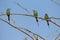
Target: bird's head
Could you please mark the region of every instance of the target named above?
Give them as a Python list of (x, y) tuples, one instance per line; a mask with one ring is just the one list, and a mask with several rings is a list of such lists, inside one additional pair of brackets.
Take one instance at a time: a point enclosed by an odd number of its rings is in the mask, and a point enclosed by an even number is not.
[(34, 13), (36, 10), (33, 10)]
[(7, 7), (7, 11), (12, 9), (8, 8)]
[(48, 16), (47, 12), (45, 15)]

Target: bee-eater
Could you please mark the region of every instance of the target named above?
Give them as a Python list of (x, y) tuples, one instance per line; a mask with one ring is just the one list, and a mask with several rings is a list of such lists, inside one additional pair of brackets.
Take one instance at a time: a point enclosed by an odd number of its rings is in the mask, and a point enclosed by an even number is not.
[(33, 10), (33, 13), (37, 23), (38, 23), (38, 19), (37, 16), (38, 18), (38, 14), (37, 10)]
[(8, 16), (8, 21), (10, 21), (10, 9), (9, 7), (6, 11), (6, 15)]
[(49, 22), (48, 21), (49, 17), (47, 13), (46, 13), (44, 17), (44, 18), (47, 22), (48, 27), (49, 26)]

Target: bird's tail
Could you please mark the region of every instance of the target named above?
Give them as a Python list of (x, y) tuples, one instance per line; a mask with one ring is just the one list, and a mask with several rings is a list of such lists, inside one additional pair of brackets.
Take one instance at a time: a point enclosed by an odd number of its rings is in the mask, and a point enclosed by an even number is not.
[(10, 15), (8, 15), (8, 21), (10, 21)]
[(39, 25), (38, 20), (36, 16), (35, 19), (36, 17), (36, 21), (39, 27)]
[(37, 22), (38, 22), (38, 21), (37, 17), (35, 17)]
[(47, 21), (48, 28), (51, 28), (49, 26), (49, 22)]
[(47, 24), (49, 27), (49, 22), (47, 20)]

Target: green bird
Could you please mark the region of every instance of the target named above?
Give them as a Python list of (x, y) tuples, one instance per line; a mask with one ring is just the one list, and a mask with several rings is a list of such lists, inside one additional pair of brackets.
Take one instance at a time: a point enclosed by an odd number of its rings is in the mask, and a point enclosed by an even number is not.
[(44, 17), (44, 18), (47, 22), (48, 27), (49, 26), (49, 22), (48, 21), (49, 17), (47, 13), (46, 13)]
[(10, 21), (10, 9), (9, 7), (6, 11), (6, 15), (8, 16), (8, 21)]
[(38, 14), (37, 10), (33, 10), (33, 13), (37, 23), (38, 23), (38, 19), (37, 16), (38, 18)]

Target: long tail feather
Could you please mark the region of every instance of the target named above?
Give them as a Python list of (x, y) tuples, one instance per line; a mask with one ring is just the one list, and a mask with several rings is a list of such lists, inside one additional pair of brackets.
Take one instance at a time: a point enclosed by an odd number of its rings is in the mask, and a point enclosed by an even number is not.
[(35, 19), (36, 17), (36, 21), (39, 27), (39, 25), (38, 20), (36, 16)]
[(8, 21), (10, 21), (10, 15), (8, 15)]
[(48, 28), (51, 28), (49, 26), (49, 22), (47, 21)]
[(49, 22), (47, 20), (47, 24), (49, 27)]
[(38, 22), (38, 21), (37, 17), (35, 17), (37, 22)]

